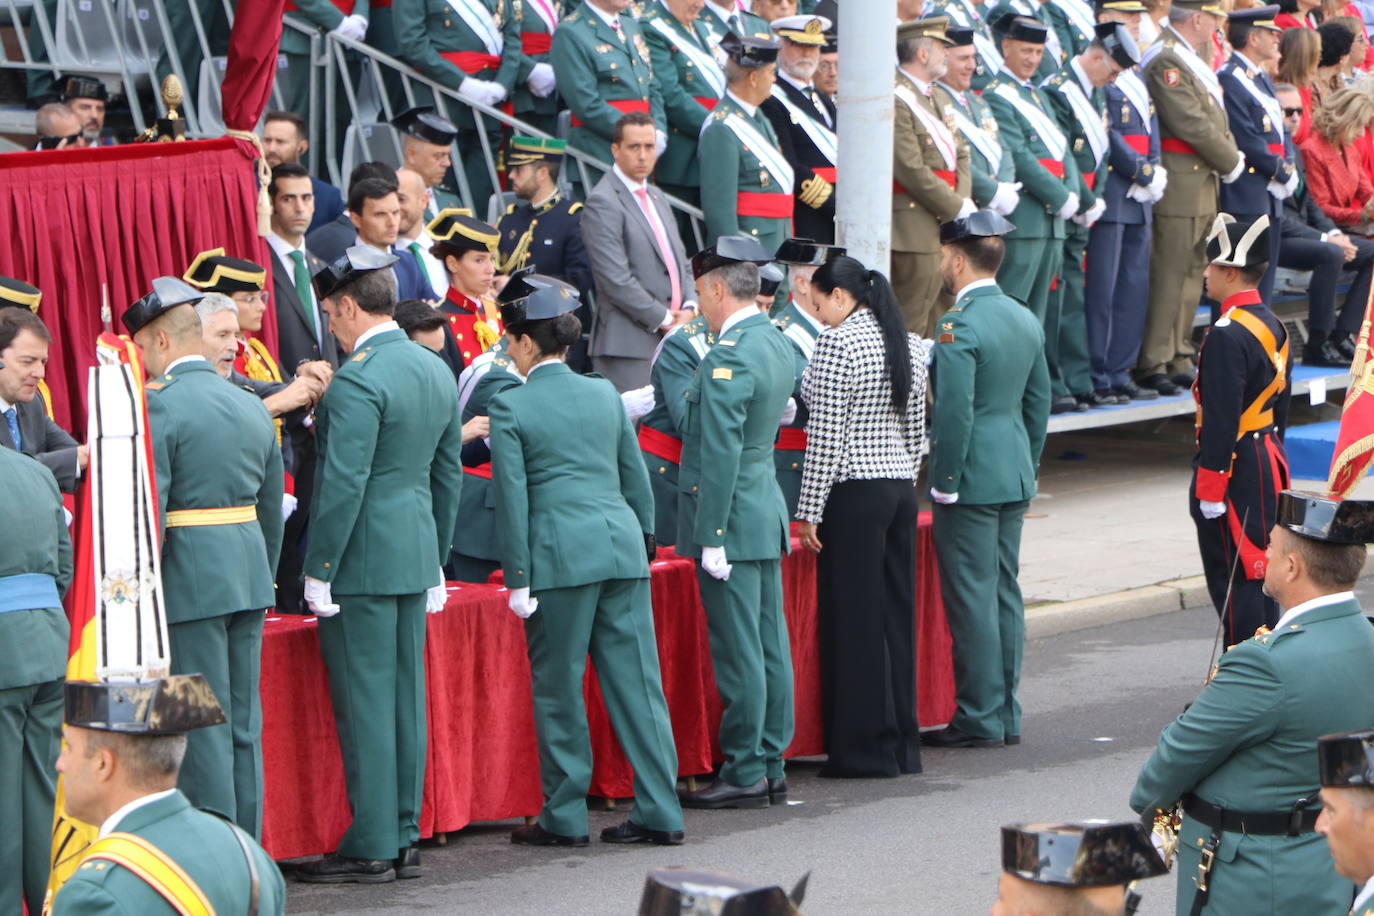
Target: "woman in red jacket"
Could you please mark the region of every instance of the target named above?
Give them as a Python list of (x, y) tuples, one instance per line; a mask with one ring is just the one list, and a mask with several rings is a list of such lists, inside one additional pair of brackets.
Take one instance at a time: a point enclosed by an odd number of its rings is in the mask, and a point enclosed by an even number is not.
[(1306, 167), (1306, 178), (1310, 194), (1332, 221), (1353, 235), (1368, 235), (1374, 215), (1374, 183), (1367, 173), (1355, 141), (1374, 120), (1374, 98), (1359, 90), (1343, 89), (1329, 96), (1314, 114), (1311, 134), (1301, 145)]

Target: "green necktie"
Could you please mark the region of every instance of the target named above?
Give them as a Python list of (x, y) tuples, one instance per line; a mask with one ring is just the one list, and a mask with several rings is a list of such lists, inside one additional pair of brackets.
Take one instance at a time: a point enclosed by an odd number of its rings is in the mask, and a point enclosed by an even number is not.
[(428, 282), (429, 278), (427, 269), (421, 253), (421, 247), (417, 241), (413, 241), (407, 246), (420, 270), (420, 276)]
[(302, 310), (308, 324), (318, 338), (319, 329), (315, 313), (312, 304), (311, 278), (306, 266), (303, 252), (296, 250), (288, 253), (294, 265), (294, 283), (301, 305)]

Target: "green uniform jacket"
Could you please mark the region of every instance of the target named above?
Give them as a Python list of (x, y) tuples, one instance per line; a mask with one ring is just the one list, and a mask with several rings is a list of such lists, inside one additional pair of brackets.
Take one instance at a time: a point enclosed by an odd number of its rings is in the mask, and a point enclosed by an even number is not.
[[(644, 537), (653, 527), (653, 497), (633, 429), (613, 385), (603, 379), (576, 375), (563, 362), (534, 367), (524, 385), (499, 392), (490, 402), (491, 443), (501, 561), (507, 587), (538, 590), (579, 586), (614, 579), (641, 579), (649, 576)], [(588, 543), (609, 544), (610, 550), (586, 551)]]
[[(1099, 87), (1085, 90), (1072, 66), (1072, 60), (1041, 85), (1041, 93), (1049, 105), (1051, 114), (1069, 139), (1071, 153), (1081, 177), (1076, 191), (1080, 199), (1079, 214), (1087, 211), (1097, 200), (1096, 188), (1104, 190), (1110, 155), (1110, 137), (1107, 119), (1107, 97), (1104, 89)], [(1066, 93), (1066, 84), (1077, 84), (1094, 110), (1100, 115), (1104, 134), (1108, 139), (1100, 161), (1095, 161), (1095, 155), (1078, 114), (1073, 108)], [(1087, 185), (1091, 174), (1092, 188)]]
[[(495, 494), (492, 480), (473, 474), (464, 477), (456, 528), (453, 535), (453, 553), (493, 562), (500, 559), (497, 535)], [(495, 350), (502, 344), (499, 339), (490, 351), (490, 365), (473, 384), (471, 392), (462, 406), (462, 421), (466, 422), (476, 417), (488, 415), (490, 399), (498, 392), (523, 384), (504, 350)]]
[(340, 366), (317, 410), (318, 463), (304, 573), (332, 584), (335, 595), (404, 595), (421, 593), (434, 586), (439, 565), (450, 553), (461, 488), (461, 423), (451, 370), (431, 351), (411, 341), (396, 328), (372, 337)]
[[(699, 183), (697, 151), (698, 139), (710, 110), (698, 102), (698, 98), (720, 98), (709, 78), (702, 75), (691, 57), (681, 51), (680, 46), (690, 43), (711, 57), (715, 45), (700, 17), (690, 27), (684, 26), (657, 1), (648, 6), (639, 23), (649, 47), (655, 80), (661, 94), (668, 127), (668, 145), (655, 167), (656, 181), (665, 184), (696, 187)], [(672, 39), (654, 24), (655, 20), (664, 23), (672, 33)], [(718, 81), (723, 84), (724, 78), (722, 74)]]
[[(118, 822), (116, 832), (133, 834), (147, 841), (174, 860), (200, 888), (217, 914), (247, 913), (251, 883), (248, 862), (230, 823), (193, 807), (179, 790), (171, 795), (136, 808)], [(176, 912), (164, 898), (140, 877), (121, 866), (103, 860), (90, 860), (79, 866), (53, 899), (53, 915), (64, 916), (160, 916)], [(258, 913), (262, 916), (279, 916), (286, 911), (284, 882), (278, 866), (250, 836), (238, 830), (252, 854), (259, 881)]]
[(931, 486), (945, 493), (958, 493), (960, 505), (1001, 504), (1031, 499), (1035, 494), (1037, 470), (1045, 438), (1050, 402), (1050, 388), (1042, 330), (1034, 314), (992, 284), (963, 293), (938, 324), (932, 367), (934, 398), (930, 422), (931, 455), (928, 475)]
[[(1069, 59), (1083, 52), (1095, 37), (1083, 31), (1072, 17), (1052, 0), (1046, 0), (1041, 7), (1042, 17), (1055, 32), (1065, 56), (1063, 63), (1066, 67)], [(1092, 4), (1084, 4), (1090, 8)]]
[(636, 20), (627, 12), (619, 15), (619, 35), (584, 3), (561, 22), (553, 40), (552, 57), (559, 93), (574, 117), (567, 145), (611, 164), (610, 146), (614, 125), (624, 113), (611, 102), (631, 100), (646, 102), (658, 129), (666, 131), (663, 102), (653, 76), (649, 47)]
[[(650, 378), (655, 400), (653, 409), (641, 419), (640, 425), (680, 440), (685, 423), (687, 403), (684, 396), (691, 386), (697, 366), (715, 341), (704, 317), (699, 315), (665, 337), (652, 363)], [(677, 510), (679, 483), (679, 463), (643, 450), (643, 458), (649, 473), (655, 501), (655, 539), (660, 546), (673, 546), (677, 538)]]
[(892, 208), (892, 249), (903, 252), (934, 253), (939, 251), (939, 223), (955, 218), (971, 191), (971, 178), (968, 148), (959, 135), (953, 132), (952, 117), (945, 112), (942, 97), (926, 96), (905, 73), (899, 70), (896, 76), (896, 87), (914, 94), (916, 101), (948, 126), (956, 141), (955, 185), (951, 187), (936, 171), (949, 171), (949, 165), (928, 129), (900, 97), (894, 103), (894, 185), (902, 188), (901, 193), (894, 190)]
[(791, 345), (762, 313), (741, 320), (721, 335), (699, 365), (693, 383), (684, 396), (687, 406), (683, 429), (683, 457), (680, 474), (679, 531), (675, 549), (680, 555), (698, 557), (702, 547), (723, 546), (728, 559), (745, 561), (779, 559), (789, 544), (787, 508), (776, 479), (772, 455), (782, 414), (794, 388), (795, 366)]
[(988, 85), (982, 94), (995, 115), (1004, 152), (1012, 158), (1017, 180), (1023, 184), (1018, 205), (1009, 218), (1017, 229), (1005, 235), (1005, 239), (1038, 238), (1065, 238), (1065, 221), (1056, 215), (1068, 199), (1070, 192), (1081, 194), (1085, 189), (1075, 159), (1066, 151), (1063, 160), (1063, 178), (1057, 177), (1038, 160), (1055, 158), (1034, 124), (998, 93), (998, 86), (1010, 86), (1028, 103), (1037, 107), (1053, 122), (1054, 114), (1041, 91), (1025, 86), (1004, 69)]
[[(1254, 636), (1223, 653), (1216, 674), (1189, 708), (1164, 729), (1157, 747), (1143, 767), (1131, 795), (1130, 806), (1139, 813), (1170, 808), (1185, 794), (1239, 812), (1287, 812), (1299, 798), (1317, 794), (1319, 784), (1315, 747), (1318, 736), (1368, 727), (1374, 720), (1374, 693), (1355, 685), (1366, 685), (1374, 654), (1374, 631), (1356, 601), (1348, 600), (1309, 610), (1271, 634)], [(1206, 914), (1244, 914), (1345, 913), (1354, 892), (1351, 883), (1335, 874), (1326, 839), (1312, 832), (1294, 838), (1225, 832), (1218, 848)], [(1179, 859), (1173, 868), (1179, 877), (1179, 912), (1186, 912), (1191, 901), (1200, 847), (1212, 831), (1185, 815), (1180, 832)]]
[[(796, 415), (788, 428), (805, 431), (809, 417), (809, 410), (801, 394), (802, 379), (814, 351), (816, 340), (823, 329), (818, 329), (811, 319), (793, 302), (789, 301), (773, 322), (792, 345), (795, 369), (795, 381), (791, 395), (797, 406)], [(805, 450), (774, 448), (774, 461), (778, 482), (783, 491), (789, 518), (794, 517), (800, 496)]]
[(732, 96), (727, 95), (715, 108), (700, 136), (698, 146), (698, 161), (710, 163), (710, 167), (701, 174), (701, 206), (704, 213), (707, 246), (726, 235), (750, 235), (773, 252), (790, 233), (791, 220), (787, 218), (744, 216), (738, 214), (738, 193), (745, 192), (779, 194), (791, 201), (793, 189), (790, 184), (783, 186), (769, 173), (756, 153), (749, 149), (723, 120), (730, 115), (738, 115), (757, 131), (778, 151), (777, 138), (767, 117), (758, 109), (750, 116)]
[[(986, 208), (997, 190), (999, 183), (1011, 183), (1015, 181), (1015, 167), (1011, 157), (1002, 151), (996, 166), (960, 126), (959, 131), (969, 152), (971, 187), (971, 197), (980, 208)], [(1000, 139), (997, 123), (991, 109), (979, 94), (971, 91), (960, 93), (941, 83), (937, 83), (937, 97), (940, 91), (946, 95), (946, 105), (953, 106), (976, 127), (980, 127), (1000, 150)]]
[(1182, 55), (1193, 53), (1177, 34), (1167, 27), (1142, 58), (1142, 76), (1158, 115), (1161, 143), (1180, 140), (1193, 148), (1193, 154), (1165, 149), (1161, 153), (1161, 163), (1169, 175), (1164, 195), (1154, 206), (1154, 215), (1195, 218), (1208, 217), (1216, 212), (1219, 175), (1228, 175), (1240, 159), (1240, 153), (1230, 133), (1226, 111), (1184, 61)]
[[(519, 62), (514, 76), (513, 111), (517, 117), (530, 114), (545, 116), (557, 115), (560, 107), (558, 91), (541, 99), (528, 89), (527, 81), (536, 63), (551, 63), (551, 51), (529, 53), (523, 49), (523, 35), (550, 35), (549, 29), (530, 0), (507, 0), (509, 6), (502, 27), (505, 49), (503, 56), (503, 71), (505, 54), (513, 54)], [(556, 16), (562, 16), (560, 0), (547, 0)]]
[[(446, 0), (395, 0), (392, 10), (399, 57), (427, 77), (452, 90), (458, 90), (465, 77), (496, 82), (505, 88), (509, 97), (513, 91), (522, 65), (522, 55), (519, 41), (504, 40), (499, 65), (468, 73), (441, 56), (445, 53), (462, 52), (489, 53), (486, 44)], [(447, 107), (454, 124), (462, 130), (475, 130), (475, 121), (470, 108), (464, 103), (450, 103)], [(487, 8), (500, 32), (505, 0), (481, 0), (481, 4)], [(495, 126), (489, 119), (483, 123), (489, 131)]]
[[(274, 606), (274, 573), (283, 537), (282, 499), (283, 467), (274, 424), (259, 398), (222, 380), (207, 360), (182, 363), (146, 385), (150, 432), (152, 436), (162, 540), (161, 570), (167, 621), (172, 624)], [(166, 528), (166, 513), (177, 510), (223, 508), (255, 505), (257, 522)]]
[[(7, 448), (0, 448), (0, 480), (4, 480), (5, 496), (0, 503), (0, 578), (24, 574), (42, 574), (54, 577), (59, 595), (64, 594), (73, 576), (73, 556), (60, 493), (52, 474), (36, 460)], [(0, 690), (36, 685), (65, 677), (70, 632), (66, 615), (61, 606), (47, 608), (23, 609), (0, 613)]]
[[(316, 26), (323, 32), (333, 31), (346, 17), (331, 0), (294, 0), (295, 9), (287, 14), (300, 20)], [(292, 28), (286, 27), (281, 31), (280, 52), (286, 54), (307, 54), (311, 51), (308, 36)], [(352, 14), (368, 17), (370, 5), (369, 0), (352, 0)]]

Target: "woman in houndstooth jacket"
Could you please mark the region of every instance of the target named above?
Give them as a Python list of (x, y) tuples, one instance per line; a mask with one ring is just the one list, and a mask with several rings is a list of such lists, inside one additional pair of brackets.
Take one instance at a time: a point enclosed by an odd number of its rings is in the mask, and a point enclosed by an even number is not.
[(802, 488), (798, 509), (803, 544), (817, 554), (817, 584), (822, 656), (822, 705), (828, 760), (820, 775), (832, 777), (889, 777), (921, 771), (915, 697), (914, 597), (915, 593), (916, 484), (924, 439), (928, 342), (907, 332), (888, 279), (847, 256), (830, 259), (811, 280), (822, 320), (830, 327), (819, 338), (802, 382), (802, 395), (810, 411)]

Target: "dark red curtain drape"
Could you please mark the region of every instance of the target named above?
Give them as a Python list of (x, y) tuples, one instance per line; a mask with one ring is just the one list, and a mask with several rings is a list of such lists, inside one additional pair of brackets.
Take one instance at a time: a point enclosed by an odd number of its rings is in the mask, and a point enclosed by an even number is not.
[(252, 131), (267, 106), (276, 69), (284, 6), (284, 0), (238, 0), (235, 10), (235, 20), (230, 39), (226, 73), (222, 88), (222, 113), (224, 122), (230, 130)]
[[(102, 285), (107, 291), (114, 331), (125, 332), (119, 318), (126, 307), (149, 290), (152, 278), (162, 275), (181, 276), (197, 253), (214, 247), (261, 264), (270, 264), (265, 240), (257, 235), (257, 181), (248, 144), (227, 139), (8, 154), (0, 158), (0, 273), (37, 285), (45, 294), (39, 314), (53, 334), (48, 374), (56, 422), (84, 441), (87, 369), (94, 364), (96, 339), (101, 332)], [(263, 334), (270, 348), (276, 348), (275, 310), (266, 309)]]

